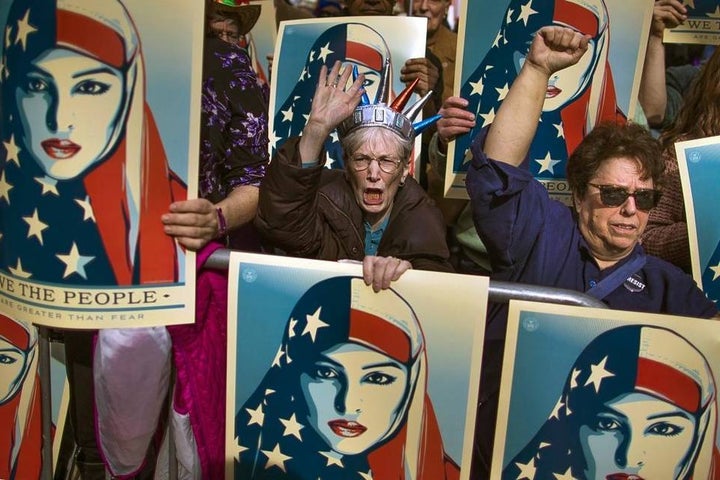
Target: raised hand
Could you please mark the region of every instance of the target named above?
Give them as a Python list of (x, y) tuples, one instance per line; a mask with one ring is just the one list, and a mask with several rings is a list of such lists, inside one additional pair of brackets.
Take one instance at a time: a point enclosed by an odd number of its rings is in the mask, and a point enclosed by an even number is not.
[(534, 38), (526, 59), (526, 64), (549, 76), (558, 71), (577, 63), (587, 50), (590, 37), (570, 28), (555, 26), (548, 26), (539, 30)]
[(654, 5), (653, 10), (653, 17), (650, 32), (651, 36), (656, 36), (662, 38), (665, 28), (675, 28), (687, 19), (687, 8), (678, 0), (657, 0)]
[(321, 67), (308, 121), (303, 131), (299, 146), (300, 155), (303, 162), (311, 161), (317, 158), (328, 135), (344, 120), (352, 114), (355, 108), (359, 103), (363, 92), (362, 85), (365, 77), (361, 74), (348, 88), (344, 88), (348, 83), (351, 73), (351, 68), (347, 67), (341, 72), (341, 63), (336, 61), (329, 73), (326, 66)]

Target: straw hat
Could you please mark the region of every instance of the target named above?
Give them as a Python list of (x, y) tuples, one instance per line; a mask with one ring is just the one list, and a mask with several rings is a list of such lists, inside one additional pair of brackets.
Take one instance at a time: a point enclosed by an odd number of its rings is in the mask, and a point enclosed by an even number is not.
[(261, 6), (257, 4), (250, 4), (250, 0), (206, 0), (208, 12), (216, 12), (237, 18), (240, 30), (238, 34), (243, 35), (249, 32), (253, 27), (257, 21), (261, 11)]

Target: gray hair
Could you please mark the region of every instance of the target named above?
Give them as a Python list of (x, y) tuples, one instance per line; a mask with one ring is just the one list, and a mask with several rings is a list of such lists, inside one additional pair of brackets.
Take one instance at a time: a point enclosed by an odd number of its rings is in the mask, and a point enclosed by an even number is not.
[(414, 139), (404, 139), (390, 130), (380, 127), (367, 127), (365, 128), (359, 128), (340, 139), (341, 146), (343, 150), (345, 159), (346, 159), (363, 145), (368, 144), (376, 144), (383, 141), (396, 146), (396, 155), (402, 160), (404, 164), (407, 164), (414, 146)]

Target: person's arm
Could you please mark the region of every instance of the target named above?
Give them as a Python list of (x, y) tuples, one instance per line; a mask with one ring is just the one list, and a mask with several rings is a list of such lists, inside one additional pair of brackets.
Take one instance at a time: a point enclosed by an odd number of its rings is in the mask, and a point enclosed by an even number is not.
[(549, 79), (554, 72), (575, 64), (587, 51), (588, 37), (570, 28), (558, 27), (543, 27), (534, 38), (522, 68), (498, 110), (494, 121), (490, 127), (484, 149), (487, 156), (514, 166), (519, 166), (525, 158), (535, 134), (543, 104)]
[(666, 28), (674, 28), (685, 20), (687, 11), (685, 6), (678, 0), (656, 0), (653, 10), (653, 16), (643, 68), (638, 98), (649, 125), (656, 128), (662, 126), (665, 115), (667, 101), (666, 78), (665, 49), (663, 42), (663, 33)]

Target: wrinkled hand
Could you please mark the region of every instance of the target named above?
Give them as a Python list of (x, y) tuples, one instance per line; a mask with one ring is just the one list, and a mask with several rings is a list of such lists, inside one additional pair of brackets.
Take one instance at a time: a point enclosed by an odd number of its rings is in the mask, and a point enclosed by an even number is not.
[(656, 0), (653, 9), (653, 17), (650, 31), (650, 35), (662, 38), (665, 28), (675, 28), (687, 19), (687, 10), (680, 0)]
[(440, 73), (435, 65), (426, 58), (413, 58), (406, 61), (400, 72), (401, 73), (400, 80), (408, 85), (418, 78), (419, 80), (414, 89), (415, 92), (422, 97), (431, 90), (437, 91), (437, 83), (439, 79)]
[(389, 288), (392, 281), (398, 280), (403, 273), (413, 267), (409, 261), (393, 257), (373, 256), (369, 255), (364, 257), (363, 262), (363, 278), (366, 285), (372, 285), (374, 292)]
[(539, 30), (534, 38), (527, 56), (525, 64), (538, 69), (549, 76), (558, 71), (577, 63), (587, 50), (590, 37), (569, 28), (556, 26), (548, 26)]
[(161, 217), (165, 233), (173, 237), (185, 248), (195, 251), (200, 249), (217, 236), (219, 227), (216, 209), (213, 203), (205, 199), (194, 199), (174, 202), (169, 207), (169, 213), (165, 213)]
[(467, 110), (468, 102), (465, 98), (451, 96), (444, 101), (442, 107), (438, 113), (443, 116), (437, 123), (437, 128), (439, 139), (444, 145), (458, 136), (468, 132), (475, 126), (475, 115)]
[(363, 92), (362, 85), (364, 81), (364, 75), (360, 74), (356, 80), (346, 89), (344, 88), (347, 84), (352, 72), (351, 68), (347, 67), (340, 73), (341, 63), (336, 61), (329, 73), (325, 64), (321, 68), (318, 79), (318, 84), (313, 99), (310, 113), (306, 128), (318, 133), (324, 134), (323, 139), (343, 121), (352, 114), (355, 108), (359, 103)]

